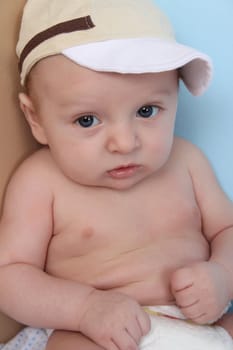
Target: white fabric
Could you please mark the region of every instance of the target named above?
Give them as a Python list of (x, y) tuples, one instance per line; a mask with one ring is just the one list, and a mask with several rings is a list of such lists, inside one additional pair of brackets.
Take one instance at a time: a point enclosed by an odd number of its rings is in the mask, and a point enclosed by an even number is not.
[[(150, 315), (151, 323), (151, 329), (148, 335), (143, 338), (140, 344), (140, 350), (195, 350), (233, 350), (233, 341), (231, 337), (223, 328), (216, 326), (198, 325), (184, 319), (183, 315), (180, 313), (179, 309), (174, 306), (164, 306), (159, 307), (148, 307), (149, 311), (160, 313), (165, 315)], [(178, 318), (179, 319), (170, 318), (169, 316)]]
[(208, 56), (190, 47), (178, 43), (172, 40), (164, 40), (156, 38), (133, 38), (131, 39), (119, 39), (103, 41), (80, 45), (63, 50), (62, 54), (76, 63), (87, 68), (98, 71), (125, 73), (143, 73), (162, 72), (181, 68), (181, 77), (189, 90), (195, 95), (200, 95), (205, 91), (211, 79), (212, 71), (212, 64)]
[(38, 329), (29, 327), (26, 327), (21, 331), (11, 340), (6, 344), (0, 344), (0, 350), (43, 350), (47, 347), (46, 346), (50, 332), (46, 330), (42, 329)]

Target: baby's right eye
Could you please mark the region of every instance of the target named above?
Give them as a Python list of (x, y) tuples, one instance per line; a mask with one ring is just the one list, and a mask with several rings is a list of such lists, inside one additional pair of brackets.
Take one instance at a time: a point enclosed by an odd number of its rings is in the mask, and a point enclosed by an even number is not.
[(96, 116), (92, 115), (85, 115), (80, 117), (75, 120), (75, 124), (79, 124), (80, 126), (84, 128), (88, 128), (98, 125), (100, 122), (98, 118)]

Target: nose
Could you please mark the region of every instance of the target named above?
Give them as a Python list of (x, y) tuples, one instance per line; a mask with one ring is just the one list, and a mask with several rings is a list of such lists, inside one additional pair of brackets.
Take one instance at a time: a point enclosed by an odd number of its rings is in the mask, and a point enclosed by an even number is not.
[(109, 152), (114, 153), (128, 154), (140, 147), (140, 139), (136, 129), (131, 123), (127, 124), (128, 123), (119, 123), (117, 126), (116, 124), (111, 126), (110, 130), (108, 130), (107, 141), (107, 148)]

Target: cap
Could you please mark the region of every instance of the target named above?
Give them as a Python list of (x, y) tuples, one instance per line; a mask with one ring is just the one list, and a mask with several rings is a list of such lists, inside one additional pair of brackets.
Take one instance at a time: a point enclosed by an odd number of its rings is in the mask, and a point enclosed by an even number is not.
[(23, 14), (19, 38), (16, 49), (19, 60), (19, 65), (22, 86), (24, 85), (26, 77), (34, 65), (42, 59), (52, 55), (62, 54), (78, 64), (93, 70), (106, 72), (129, 73), (145, 73), (160, 72), (179, 69), (181, 79), (192, 94), (199, 95), (205, 91), (211, 79), (212, 73), (212, 64), (210, 58), (205, 54), (185, 45), (178, 43), (175, 38), (172, 27), (164, 13), (158, 8), (152, 0), (31, 0), (27, 0)]

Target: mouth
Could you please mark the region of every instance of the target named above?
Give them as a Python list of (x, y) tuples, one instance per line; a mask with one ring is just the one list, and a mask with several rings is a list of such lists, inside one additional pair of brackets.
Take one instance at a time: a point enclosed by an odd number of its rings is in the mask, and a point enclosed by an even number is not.
[(136, 164), (130, 164), (126, 165), (122, 165), (116, 168), (107, 171), (108, 175), (114, 179), (125, 179), (131, 177), (137, 173), (140, 170), (141, 166)]

